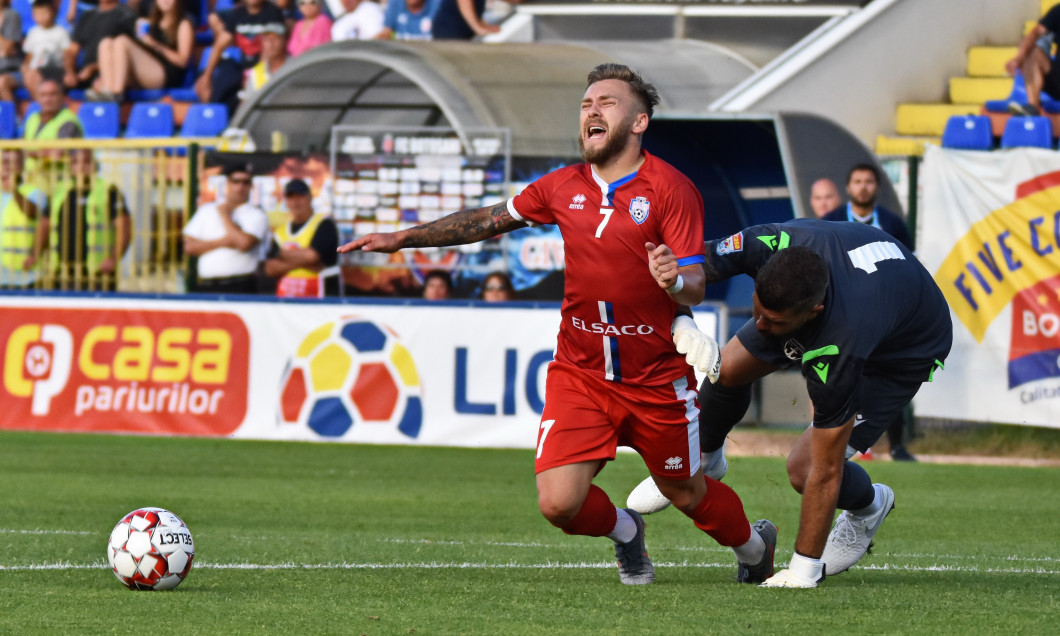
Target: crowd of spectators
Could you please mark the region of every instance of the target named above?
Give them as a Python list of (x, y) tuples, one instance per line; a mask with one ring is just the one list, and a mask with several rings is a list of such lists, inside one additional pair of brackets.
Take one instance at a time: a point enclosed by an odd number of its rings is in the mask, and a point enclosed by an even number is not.
[(328, 42), (357, 39), (440, 39), (467, 40), (499, 31), (499, 27), (483, 20), (487, 0), (341, 0), (341, 11), (334, 15), (325, 0), (141, 0), (97, 0), (91, 5), (69, 2), (70, 10), (59, 16), (60, 0), (35, 0), (28, 17), (10, 7), (10, 0), (0, 0), (0, 101), (37, 101), (42, 79), (58, 79), (68, 91), (83, 91), (83, 100), (125, 102), (131, 90), (149, 91), (191, 88), (198, 101), (225, 104), (232, 113), (243, 97), (260, 88), (287, 60)]

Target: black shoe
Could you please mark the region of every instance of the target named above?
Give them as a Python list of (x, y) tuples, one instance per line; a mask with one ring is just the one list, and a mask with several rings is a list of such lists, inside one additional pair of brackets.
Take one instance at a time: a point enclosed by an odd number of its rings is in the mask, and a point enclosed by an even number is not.
[(917, 459), (903, 446), (899, 445), (892, 448), (890, 452), (891, 456), (894, 461), (917, 462)]
[(776, 526), (768, 520), (763, 519), (755, 522), (752, 527), (761, 537), (766, 544), (764, 553), (758, 564), (746, 564), (738, 561), (737, 582), (742, 583), (758, 584), (763, 582), (774, 574), (774, 558), (778, 532)]
[(640, 585), (652, 583), (655, 579), (655, 573), (653, 565), (647, 553), (645, 545), (645, 522), (639, 513), (631, 509), (624, 509), (636, 522), (637, 532), (632, 540), (624, 544), (615, 544), (615, 551), (618, 562), (620, 579), (623, 584), (630, 585)]
[(1033, 105), (1014, 101), (1010, 101), (1008, 104), (1008, 109), (1011, 114), (1018, 116), (1040, 116), (1041, 112), (1039, 108)]

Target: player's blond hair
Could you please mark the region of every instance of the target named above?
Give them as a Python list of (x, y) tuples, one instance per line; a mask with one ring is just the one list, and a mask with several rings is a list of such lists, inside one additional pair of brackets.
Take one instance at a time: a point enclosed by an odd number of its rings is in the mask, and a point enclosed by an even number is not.
[(656, 87), (647, 82), (637, 73), (625, 65), (614, 63), (607, 63), (596, 66), (587, 76), (587, 87), (597, 82), (612, 79), (622, 81), (628, 84), (639, 101), (644, 112), (651, 118), (654, 111), (654, 107), (661, 102)]

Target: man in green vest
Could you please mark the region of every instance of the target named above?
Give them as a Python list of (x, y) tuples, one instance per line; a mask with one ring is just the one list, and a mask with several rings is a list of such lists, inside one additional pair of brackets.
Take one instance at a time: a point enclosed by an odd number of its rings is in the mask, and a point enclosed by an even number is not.
[[(57, 80), (49, 78), (41, 81), (38, 88), (38, 102), (40, 110), (26, 117), (23, 139), (45, 141), (83, 137), (83, 128), (78, 116), (65, 106), (66, 93), (62, 83)], [(55, 149), (45, 149), (30, 152), (26, 162), (26, 169), (36, 183), (48, 191), (53, 190), (49, 186), (58, 182), (65, 165), (61, 160), (62, 152)]]
[(2, 149), (0, 153), (0, 288), (19, 288), (31, 286), (37, 278), (36, 266), (41, 246), (47, 239), (47, 233), (38, 235), (38, 219), (47, 213), (48, 198), (41, 190), (28, 183), (23, 183), (23, 159), (21, 151), (16, 149)]
[(78, 149), (70, 151), (70, 179), (61, 182), (52, 197), (49, 214), (45, 217), (55, 268), (54, 288), (69, 290), (91, 290), (112, 291), (116, 289), (119, 264), (131, 241), (132, 224), (124, 198), (117, 186), (97, 176), (93, 152), (89, 149)]

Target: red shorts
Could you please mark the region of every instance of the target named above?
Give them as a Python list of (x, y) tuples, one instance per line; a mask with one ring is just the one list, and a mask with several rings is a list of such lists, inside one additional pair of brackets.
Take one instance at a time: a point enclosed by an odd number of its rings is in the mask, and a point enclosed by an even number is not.
[(593, 460), (613, 460), (618, 446), (629, 446), (639, 453), (652, 474), (675, 480), (686, 479), (700, 471), (699, 414), (695, 377), (691, 367), (686, 375), (669, 384), (658, 386), (630, 385), (607, 381), (575, 368), (554, 362), (549, 365), (546, 383), (546, 399), (539, 430), (535, 466), (536, 473), (555, 467)]

